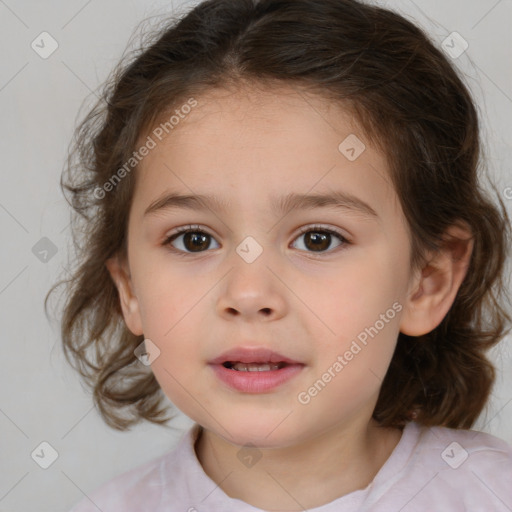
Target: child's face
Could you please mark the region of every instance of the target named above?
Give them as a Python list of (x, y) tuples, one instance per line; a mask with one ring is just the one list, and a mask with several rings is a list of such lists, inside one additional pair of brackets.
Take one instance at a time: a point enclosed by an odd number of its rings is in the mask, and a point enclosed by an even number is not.
[[(354, 160), (360, 150), (350, 138), (340, 152), (339, 145), (352, 133), (364, 141), (362, 133), (342, 110), (321, 100), (284, 90), (270, 94), (231, 94), (223, 91), (196, 98), (199, 103), (166, 138), (155, 146), (140, 164), (129, 222), (128, 248), (131, 294), (125, 299), (124, 312), (129, 329), (150, 339), (161, 351), (151, 367), (166, 395), (184, 413), (208, 429), (237, 444), (256, 442), (263, 446), (283, 446), (303, 441), (335, 427), (369, 421), (396, 344), (404, 305), (414, 288), (414, 277), (410, 269), (410, 245), (405, 218), (391, 184), (384, 155), (365, 142), (367, 148)], [(265, 348), (298, 363), (266, 374), (229, 369), (211, 363), (228, 350)], [(280, 211), (272, 206), (290, 194), (331, 195), (336, 193), (350, 195), (367, 204), (371, 209), (352, 204), (345, 207), (327, 206)], [(171, 192), (175, 194), (214, 196), (224, 205), (223, 209), (168, 207), (144, 214), (149, 206)], [(165, 247), (164, 242), (177, 228), (190, 225), (208, 234), (189, 239), (183, 233)], [(322, 228), (339, 232), (349, 243), (322, 232)]]

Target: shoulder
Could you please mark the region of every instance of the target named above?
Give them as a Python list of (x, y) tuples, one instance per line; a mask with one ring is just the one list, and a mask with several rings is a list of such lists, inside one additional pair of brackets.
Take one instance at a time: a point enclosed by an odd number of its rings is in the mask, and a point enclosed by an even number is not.
[(426, 510), (432, 507), (459, 507), (464, 506), (464, 510), (486, 510), (501, 511), (512, 510), (512, 447), (503, 440), (483, 432), (442, 427), (423, 427), (413, 423), (408, 429), (414, 433), (415, 440), (407, 463), (397, 485), (407, 491), (406, 495), (410, 501), (404, 511), (415, 510)]
[[(144, 510), (159, 511), (164, 500), (164, 494), (169, 492), (169, 485), (178, 484), (180, 477), (180, 466), (184, 445), (190, 444), (190, 437), (194, 434), (190, 429), (176, 447), (170, 450), (163, 455), (123, 473), (115, 477), (84, 497), (74, 506), (70, 512), (96, 512), (100, 510), (104, 512), (139, 512)], [(169, 483), (168, 474), (171, 467), (173, 471), (173, 481)]]
[(453, 429), (445, 427), (419, 427), (419, 437), (418, 448), (421, 455), (435, 463), (434, 465), (440, 469), (447, 470), (465, 469), (463, 470), (481, 472), (490, 471), (495, 474), (497, 467), (512, 470), (512, 447), (503, 440), (489, 434), (477, 431), (460, 429)]
[[(170, 456), (168, 454), (136, 467), (115, 477), (84, 497), (70, 512), (96, 512), (100, 510), (104, 512), (113, 512), (145, 510), (147, 506), (156, 508), (159, 504), (161, 491), (158, 487), (160, 480), (160, 467), (164, 458)], [(144, 502), (140, 501), (144, 496)]]

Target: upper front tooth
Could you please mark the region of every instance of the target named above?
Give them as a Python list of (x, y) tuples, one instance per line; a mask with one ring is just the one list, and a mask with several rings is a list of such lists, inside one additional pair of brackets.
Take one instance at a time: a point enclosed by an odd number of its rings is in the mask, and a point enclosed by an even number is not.
[(233, 369), (240, 371), (248, 371), (252, 372), (259, 371), (265, 371), (276, 370), (279, 368), (279, 364), (271, 364), (263, 363), (265, 364), (245, 363), (236, 363), (232, 365)]
[(249, 371), (269, 371), (270, 369), (270, 365), (268, 364), (264, 364), (260, 365), (249, 365), (248, 368)]

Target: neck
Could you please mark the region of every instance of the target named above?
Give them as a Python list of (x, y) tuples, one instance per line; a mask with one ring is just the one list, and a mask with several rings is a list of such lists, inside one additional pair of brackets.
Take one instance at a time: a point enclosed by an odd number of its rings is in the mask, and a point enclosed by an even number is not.
[(401, 429), (381, 428), (371, 419), (363, 426), (355, 424), (332, 429), (312, 439), (282, 448), (245, 448), (231, 444), (211, 431), (203, 430), (196, 443), (196, 452), (205, 472), (230, 497), (242, 500), (255, 507), (264, 509), (297, 511), (321, 506), (349, 493), (367, 487), (390, 455), (401, 437)]

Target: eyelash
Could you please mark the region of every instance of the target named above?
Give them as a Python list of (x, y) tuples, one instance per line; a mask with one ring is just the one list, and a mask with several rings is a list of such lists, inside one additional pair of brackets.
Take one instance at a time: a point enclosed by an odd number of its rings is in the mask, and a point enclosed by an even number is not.
[[(208, 250), (195, 252), (187, 252), (173, 247), (171, 243), (182, 234), (193, 233), (197, 233), (204, 234), (212, 238), (215, 238), (207, 232), (203, 230), (197, 225), (190, 225), (177, 228), (175, 232), (167, 237), (162, 244), (162, 246), (166, 247), (173, 252), (181, 256), (189, 256), (208, 252)], [(304, 234), (310, 232), (325, 233), (336, 236), (340, 240), (341, 244), (335, 248), (330, 250), (317, 252), (313, 251), (302, 251), (314, 255), (320, 255), (335, 252), (336, 249), (341, 250), (352, 243), (339, 232), (335, 230), (316, 225), (303, 227), (294, 240), (294, 241)]]

